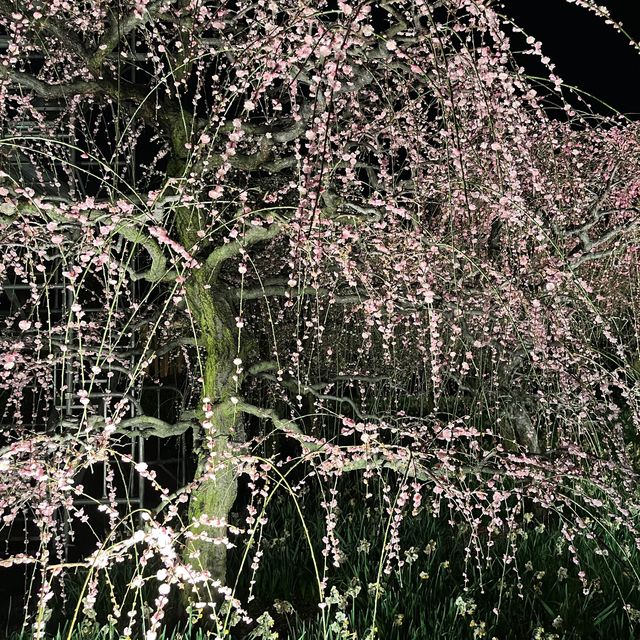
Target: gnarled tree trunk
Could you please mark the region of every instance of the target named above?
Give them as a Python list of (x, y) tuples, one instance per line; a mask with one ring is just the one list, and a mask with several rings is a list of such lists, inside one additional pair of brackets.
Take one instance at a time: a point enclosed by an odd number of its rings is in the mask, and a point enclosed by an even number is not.
[[(234, 361), (239, 356), (235, 330), (235, 316), (232, 304), (215, 281), (215, 273), (204, 267), (193, 271), (185, 283), (187, 307), (198, 335), (198, 343), (203, 349), (200, 362), (202, 381), (201, 406), (210, 406), (210, 411), (199, 410), (200, 433), (194, 438), (198, 460), (196, 475), (197, 486), (191, 494), (189, 509), (190, 530), (195, 537), (188, 540), (184, 550), (184, 559), (196, 568), (208, 571), (212, 579), (225, 585), (227, 549), (223, 541), (226, 537), (228, 516), (237, 495), (236, 467), (232, 443), (241, 431), (241, 416), (232, 400), (237, 393), (239, 382)], [(199, 216), (183, 208), (178, 215), (178, 228), (184, 247), (193, 246)]]

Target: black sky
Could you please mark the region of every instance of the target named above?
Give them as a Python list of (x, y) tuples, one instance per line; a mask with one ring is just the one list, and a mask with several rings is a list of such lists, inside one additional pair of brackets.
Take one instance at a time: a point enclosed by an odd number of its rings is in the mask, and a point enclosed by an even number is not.
[[(631, 47), (624, 35), (617, 33), (600, 18), (564, 0), (502, 0), (506, 10), (525, 31), (543, 43), (543, 51), (556, 65), (556, 72), (568, 85), (574, 85), (608, 103), (623, 113), (636, 114), (634, 119), (640, 117), (640, 53)], [(608, 7), (613, 18), (621, 22), (627, 31), (636, 41), (640, 40), (640, 0), (600, 0), (599, 4)], [(591, 102), (598, 112), (605, 113), (606, 109)]]

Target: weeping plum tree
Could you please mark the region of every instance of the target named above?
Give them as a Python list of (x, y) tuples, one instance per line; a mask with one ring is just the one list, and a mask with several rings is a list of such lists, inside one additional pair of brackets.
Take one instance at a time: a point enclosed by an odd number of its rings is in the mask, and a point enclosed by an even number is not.
[[(108, 493), (100, 507), (110, 524), (83, 561), (91, 570), (82, 607), (91, 610), (99, 573), (137, 548), (144, 562), (158, 556), (164, 564), (149, 635), (155, 637), (172, 586), (221, 612), (220, 597), (246, 617), (226, 568), (227, 547), (256, 536), (265, 521), (261, 506), (285, 484), (294, 496), (308, 477), (326, 487), (345, 474), (394, 487), (398, 497), (386, 503), (393, 525), (384, 553), (386, 572), (401, 565), (401, 521), (423, 508), (468, 522), (470, 557), (490, 557), (491, 535), (517, 525), (527, 505), (559, 513), (567, 541), (584, 530), (584, 514), (596, 511), (633, 532), (637, 477), (632, 454), (639, 424), (637, 370), (638, 235), (640, 196), (640, 128), (623, 117), (598, 118), (578, 109), (536, 40), (515, 27), (491, 0), (371, 0), (335, 2), (297, 0), (58, 2), (0, 0), (0, 20), (4, 34), (0, 65), (0, 235), (5, 317), (0, 342), (3, 430), (1, 502), (5, 530), (24, 517), (38, 530), (39, 547), (3, 559), (2, 566), (30, 563), (39, 577), (38, 611), (44, 611), (66, 566), (61, 539), (88, 517), (77, 501), (86, 494), (81, 471), (104, 464)], [(116, 446), (125, 438), (170, 438), (186, 433), (196, 463), (192, 481), (172, 492), (162, 486), (153, 469)], [(154, 411), (142, 399), (142, 388), (161, 383), (170, 360), (180, 382), (174, 413)], [(157, 494), (136, 520), (116, 477), (128, 463)], [(341, 561), (333, 498), (326, 501), (325, 567)], [(529, 55), (548, 67), (548, 83), (530, 81), (520, 64)], [(240, 481), (252, 496), (236, 527), (228, 523)], [(582, 0), (582, 6), (607, 18), (605, 10)], [(295, 467), (297, 483), (284, 481)]]

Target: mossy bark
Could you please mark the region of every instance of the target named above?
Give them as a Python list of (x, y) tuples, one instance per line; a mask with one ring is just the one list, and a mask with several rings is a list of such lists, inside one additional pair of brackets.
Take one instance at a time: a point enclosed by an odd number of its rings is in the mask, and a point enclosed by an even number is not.
[(190, 539), (185, 548), (184, 559), (193, 567), (199, 570), (206, 570), (212, 578), (222, 584), (226, 584), (226, 573), (227, 547), (219, 540), (225, 540), (228, 528), (224, 525), (217, 527), (207, 526), (203, 527), (197, 524), (200, 516), (205, 515), (210, 519), (226, 520), (235, 500), (237, 493), (237, 482), (235, 472), (231, 464), (226, 464), (214, 471), (215, 478), (205, 480), (192, 494), (189, 509), (189, 519), (192, 525), (191, 530), (196, 536), (204, 531), (208, 539)]
[[(186, 302), (198, 334), (198, 341), (202, 349), (202, 386), (201, 405), (208, 397), (213, 415), (207, 420), (212, 424), (196, 436), (198, 461), (196, 478), (200, 483), (191, 496), (188, 514), (193, 534), (205, 533), (206, 539), (190, 539), (185, 546), (184, 559), (196, 568), (208, 571), (213, 579), (225, 585), (227, 549), (223, 543), (214, 544), (212, 540), (225, 538), (227, 533), (226, 523), (237, 494), (237, 482), (234, 458), (233, 443), (240, 429), (240, 418), (231, 399), (237, 392), (238, 379), (233, 379), (237, 369), (233, 361), (238, 356), (234, 311), (231, 303), (205, 268), (193, 270), (185, 283)], [(182, 243), (189, 250), (195, 243), (199, 220), (196, 213), (185, 208), (178, 211), (177, 225)], [(209, 521), (221, 521), (220, 526), (199, 523), (202, 516)], [(206, 418), (201, 409), (197, 414), (201, 424)]]

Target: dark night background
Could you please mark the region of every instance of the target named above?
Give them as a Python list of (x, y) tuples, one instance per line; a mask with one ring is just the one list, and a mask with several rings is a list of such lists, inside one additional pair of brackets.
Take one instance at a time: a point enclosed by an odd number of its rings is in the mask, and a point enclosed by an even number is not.
[[(626, 37), (604, 23), (603, 19), (565, 0), (501, 0), (506, 13), (530, 35), (543, 43), (543, 51), (556, 65), (555, 73), (561, 77), (566, 84), (575, 86), (609, 104), (620, 112), (640, 118), (640, 53), (629, 45)], [(636, 41), (640, 40), (640, 0), (600, 0), (599, 4), (608, 8), (613, 19), (621, 23), (628, 34)], [(604, 115), (610, 115), (611, 111), (591, 99), (593, 110)], [(543, 70), (531, 68), (531, 72), (536, 73)]]

